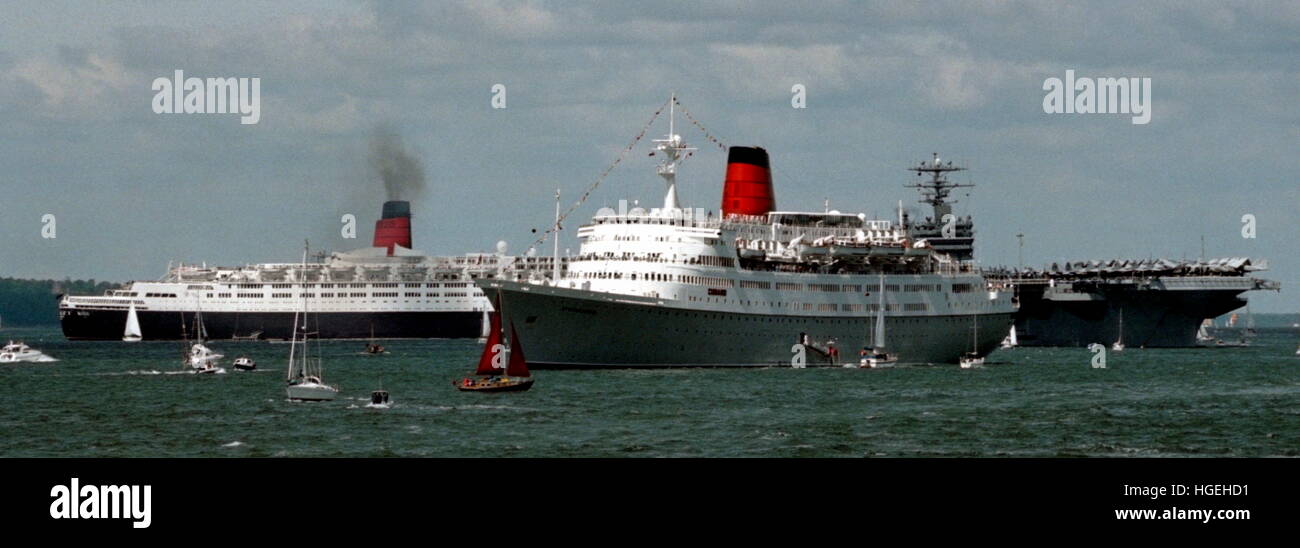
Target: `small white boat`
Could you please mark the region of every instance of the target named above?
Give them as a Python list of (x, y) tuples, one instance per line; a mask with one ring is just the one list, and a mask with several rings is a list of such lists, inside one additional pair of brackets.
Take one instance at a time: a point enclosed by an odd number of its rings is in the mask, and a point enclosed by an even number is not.
[(207, 346), (200, 342), (196, 342), (191, 345), (189, 353), (185, 359), (185, 363), (190, 367), (197, 370), (217, 365), (224, 355), (211, 350)]
[(873, 369), (891, 367), (897, 364), (898, 360), (897, 355), (886, 353), (877, 349), (861, 357), (859, 364), (859, 368), (868, 368)]
[(122, 340), (125, 342), (138, 342), (142, 340), (142, 335), (136, 309), (134, 303), (132, 303), (129, 310), (124, 330), (124, 334)]
[(240, 356), (234, 361), (233, 365), (235, 369), (245, 371), (256, 370), (256, 362), (247, 356)]
[(57, 361), (56, 359), (44, 354), (38, 350), (32, 348), (20, 341), (16, 343), (11, 340), (2, 348), (0, 348), (0, 363), (39, 362), (52, 362)]
[(973, 352), (968, 352), (959, 359), (959, 365), (961, 369), (970, 369), (983, 366), (985, 362), (984, 358), (977, 355)]
[(196, 368), (192, 371), (196, 374), (226, 374), (226, 369), (210, 364), (205, 364), (204, 366)]

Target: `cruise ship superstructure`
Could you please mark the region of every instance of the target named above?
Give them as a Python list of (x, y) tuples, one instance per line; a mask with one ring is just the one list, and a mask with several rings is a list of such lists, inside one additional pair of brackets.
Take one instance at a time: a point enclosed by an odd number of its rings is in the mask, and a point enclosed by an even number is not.
[[(475, 282), (489, 293), (500, 292), (504, 318), (515, 326), (532, 368), (855, 365), (859, 351), (870, 345), (876, 316), (884, 313), (890, 353), (896, 353), (901, 363), (956, 363), (964, 353), (988, 354), (1009, 332), (1014, 310), (1011, 289), (991, 283), (971, 266), (910, 237), (905, 225), (860, 214), (777, 210), (766, 150), (752, 147), (730, 147), (720, 215), (716, 217), (680, 207), (676, 184), (677, 167), (690, 150), (670, 127), (668, 137), (657, 141), (658, 172), (668, 184), (663, 208), (601, 211), (576, 233), (581, 247), (560, 279), (524, 281), (481, 279)], [(880, 310), (879, 286), (884, 285), (884, 310)]]
[(500, 244), (497, 253), (480, 253), (457, 256), (428, 256), (411, 249), (409, 202), (391, 201), (384, 204), (383, 217), (377, 222), (372, 247), (317, 256), (317, 263), (269, 263), (232, 267), (212, 267), (182, 264), (171, 268), (161, 281), (134, 281), (100, 296), (63, 296), (58, 305), (64, 335), (71, 340), (121, 340), (131, 306), (134, 302), (142, 338), (146, 340), (181, 340), (188, 321), (191, 325), (200, 311), (204, 328), (209, 339), (249, 338), (290, 339), (294, 312), (301, 307), (305, 292), (313, 323), (310, 328), (322, 338), (479, 338), (490, 303), (473, 283), (476, 279), (502, 277), (517, 279), (551, 276), (553, 257), (508, 257)]

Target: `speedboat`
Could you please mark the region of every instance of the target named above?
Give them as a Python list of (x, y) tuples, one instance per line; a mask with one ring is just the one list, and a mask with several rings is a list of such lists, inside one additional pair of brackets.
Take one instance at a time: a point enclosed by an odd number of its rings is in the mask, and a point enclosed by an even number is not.
[(390, 407), (390, 394), (385, 390), (380, 389), (372, 392), (370, 403), (365, 407), (376, 408), (380, 408), (385, 409)]
[(859, 368), (869, 368), (873, 369), (878, 368), (893, 367), (898, 361), (898, 355), (887, 353), (879, 349), (875, 349), (870, 352), (863, 354), (859, 363)]
[(0, 363), (37, 362), (52, 362), (57, 360), (44, 354), (38, 350), (32, 348), (22, 342), (15, 342), (11, 340), (2, 348), (0, 348)]
[(247, 356), (241, 356), (235, 360), (233, 364), (234, 368), (238, 370), (249, 371), (256, 369), (256, 362)]

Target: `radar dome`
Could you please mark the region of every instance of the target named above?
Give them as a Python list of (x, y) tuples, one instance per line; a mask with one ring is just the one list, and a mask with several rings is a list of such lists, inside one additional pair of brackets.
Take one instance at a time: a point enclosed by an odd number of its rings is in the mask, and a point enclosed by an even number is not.
[(508, 245), (506, 241), (502, 240), (496, 243), (496, 252), (502, 255), (506, 254), (508, 249)]

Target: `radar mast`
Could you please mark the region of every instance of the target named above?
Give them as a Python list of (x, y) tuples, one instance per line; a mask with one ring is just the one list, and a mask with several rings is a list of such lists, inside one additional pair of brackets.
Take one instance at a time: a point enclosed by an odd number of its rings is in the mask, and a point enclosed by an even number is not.
[(656, 139), (652, 142), (658, 143), (656, 150), (660, 156), (657, 172), (666, 181), (667, 191), (664, 199), (663, 212), (670, 216), (680, 208), (675, 178), (677, 166), (688, 157), (697, 149), (693, 147), (688, 147), (679, 134), (675, 134), (675, 109), (676, 97), (674, 92), (669, 102), (670, 110), (670, 125), (668, 134), (665, 139)]
[(917, 173), (918, 178), (928, 173), (931, 179), (903, 185), (908, 188), (916, 188), (922, 195), (922, 199), (918, 202), (930, 204), (933, 208), (934, 213), (933, 220), (937, 222), (943, 222), (943, 217), (953, 211), (951, 205), (958, 200), (949, 200), (949, 194), (953, 189), (976, 186), (971, 183), (954, 183), (945, 178), (948, 172), (964, 171), (968, 168), (960, 166), (954, 166), (951, 160), (943, 164), (936, 151), (930, 162), (922, 161), (916, 166), (908, 169)]

